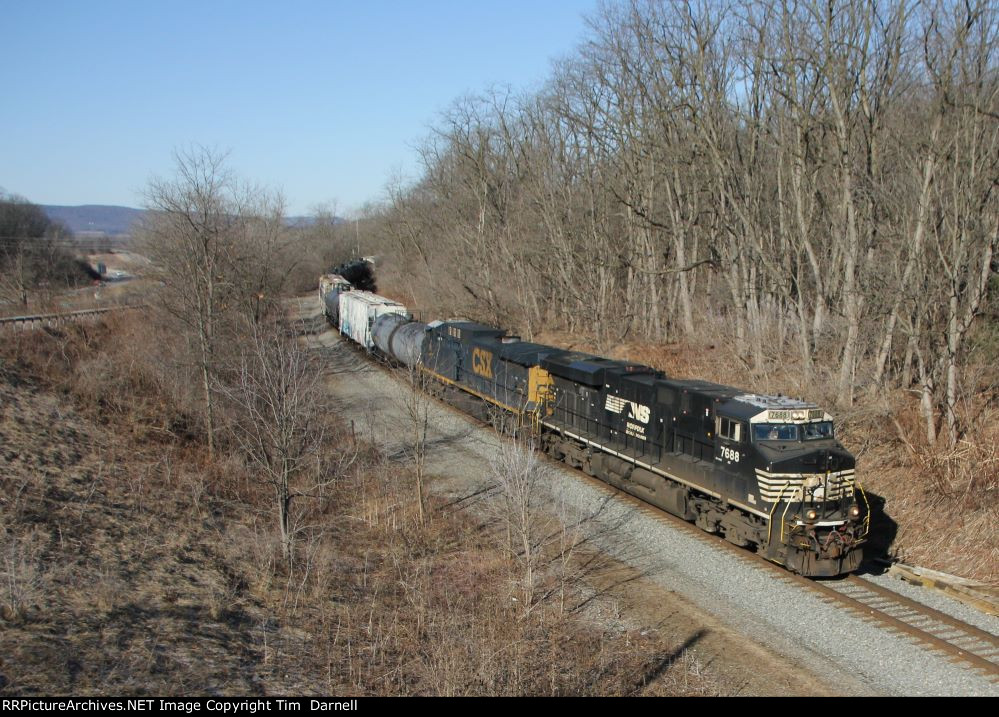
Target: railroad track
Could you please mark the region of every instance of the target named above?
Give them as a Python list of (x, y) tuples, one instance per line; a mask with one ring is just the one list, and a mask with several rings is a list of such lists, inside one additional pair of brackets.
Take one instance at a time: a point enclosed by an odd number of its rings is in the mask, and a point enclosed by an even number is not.
[(995, 682), (999, 682), (999, 637), (989, 632), (856, 575), (850, 575), (843, 579), (817, 580), (792, 573), (758, 555), (660, 510), (581, 471), (573, 470), (597, 488), (615, 495), (651, 516), (712, 544), (773, 573), (775, 579), (794, 584), (819, 595), (825, 601), (837, 604), (866, 620), (878, 623), (892, 632), (912, 639), (930, 651), (942, 654), (955, 662), (961, 662)]
[(59, 313), (28, 315), (0, 318), (0, 328), (17, 329), (25, 330), (47, 326), (55, 326), (63, 323), (80, 321), (93, 319), (106, 313), (144, 308), (144, 304), (138, 305), (127, 305), (88, 309)]
[[(911, 599), (901, 594), (855, 575), (833, 580), (815, 580), (792, 573), (758, 555), (660, 510), (578, 469), (572, 469), (564, 463), (553, 461), (556, 465), (572, 471), (597, 489), (627, 502), (648, 515), (733, 554), (771, 572), (776, 579), (797, 585), (820, 596), (825, 601), (836, 604), (866, 620), (875, 622), (892, 632), (914, 640), (930, 651), (942, 654), (955, 662), (961, 662), (995, 682), (999, 682), (999, 637), (987, 631)], [(442, 396), (433, 396), (437, 403), (458, 414), (483, 426), (491, 424), (461, 410)], [(373, 361), (375, 366), (386, 372), (392, 372), (391, 366), (382, 361)]]
[(821, 588), (838, 593), (833, 599), (839, 602), (844, 602), (855, 611), (887, 624), (894, 629), (970, 664), (999, 680), (999, 637), (870, 581), (851, 574), (843, 580), (835, 583), (820, 583)]

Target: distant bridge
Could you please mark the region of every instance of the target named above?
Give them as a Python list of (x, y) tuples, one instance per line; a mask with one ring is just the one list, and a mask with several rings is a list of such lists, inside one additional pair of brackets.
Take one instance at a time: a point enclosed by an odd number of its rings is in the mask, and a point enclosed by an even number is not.
[(135, 304), (78, 310), (69, 312), (18, 316), (0, 318), (0, 328), (25, 330), (50, 326), (55, 326), (69, 322), (75, 322), (93, 320), (104, 314), (117, 311), (134, 310), (144, 308), (146, 304)]

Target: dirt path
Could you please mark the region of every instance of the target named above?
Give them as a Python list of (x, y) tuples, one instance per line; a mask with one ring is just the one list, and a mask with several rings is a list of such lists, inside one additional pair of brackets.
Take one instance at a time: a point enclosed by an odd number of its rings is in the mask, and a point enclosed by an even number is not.
[[(701, 670), (727, 695), (822, 695), (871, 693), (869, 686), (840, 673), (824, 679), (802, 667), (796, 658), (783, 655), (753, 641), (692, 600), (665, 586), (671, 583), (661, 561), (651, 560), (639, 551), (623, 559), (600, 552), (600, 541), (592, 540), (576, 559), (591, 562), (585, 578), (592, 597), (585, 606), (586, 613), (610, 628), (616, 626), (660, 632), (685, 655), (689, 670)], [(306, 345), (323, 355), (330, 372), (327, 384), (343, 416), (352, 421), (358, 434), (376, 444), (389, 456), (405, 461), (408, 422), (403, 398), (409, 388), (387, 372), (370, 363), (329, 329), (304, 338)], [(491, 498), (485, 468), (507, 440), (435, 402), (430, 409), (427, 465), (431, 490), (447, 499), (449, 505), (485, 513)], [(318, 300), (309, 297), (297, 301), (291, 312), (317, 331)], [(560, 467), (555, 470), (567, 481), (582, 480), (575, 472)], [(595, 522), (586, 524), (584, 530), (607, 530)]]

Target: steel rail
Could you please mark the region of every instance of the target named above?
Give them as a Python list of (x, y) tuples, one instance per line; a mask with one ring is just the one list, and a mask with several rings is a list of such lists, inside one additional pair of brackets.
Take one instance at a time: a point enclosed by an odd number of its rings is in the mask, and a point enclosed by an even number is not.
[[(911, 604), (924, 617), (939, 620), (964, 634), (945, 639), (884, 611), (889, 606), (875, 607), (843, 593), (830, 586), (834, 582), (811, 579), (791, 572), (757, 554), (729, 542), (722, 537), (708, 533), (681, 519), (665, 512), (578, 469), (571, 469), (596, 487), (622, 498), (652, 516), (684, 531), (697, 538), (729, 551), (734, 555), (772, 572), (777, 578), (792, 582), (839, 604), (863, 617), (877, 621), (894, 631), (908, 636), (988, 674), (994, 683), (999, 681), (999, 657), (986, 657), (952, 643), (965, 637), (970, 637), (999, 647), (999, 638), (981, 629), (887, 589), (854, 576), (844, 579), (851, 584), (857, 583), (884, 598), (906, 607)], [(566, 467), (562, 462), (554, 461), (558, 465)]]
[[(953, 643), (961, 637), (942, 638), (899, 617), (894, 616), (885, 611), (887, 606), (875, 607), (821, 582), (812, 581), (799, 575), (789, 575), (797, 582), (802, 582), (814, 591), (822, 593), (864, 617), (873, 619), (901, 633), (948, 654), (956, 660), (963, 661), (989, 674), (994, 682), (999, 681), (999, 663)], [(880, 586), (876, 586), (879, 591), (871, 590), (872, 593), (883, 591), (887, 598), (897, 604), (904, 605), (911, 603), (918, 606), (918, 613), (928, 616), (932, 612), (948, 618), (948, 622), (963, 632), (965, 637), (980, 631), (992, 641), (996, 638), (974, 626), (953, 618)], [(859, 578), (854, 578), (864, 584), (865, 589), (869, 589), (869, 583)]]
[(685, 531), (691, 535), (727, 550), (738, 557), (771, 571), (776, 577), (796, 584), (840, 604), (863, 617), (877, 621), (896, 632), (904, 634), (988, 674), (994, 682), (999, 681), (999, 658), (984, 657), (951, 642), (969, 636), (999, 646), (999, 638), (981, 629), (889, 590), (854, 576), (846, 577), (845, 582), (859, 583), (866, 589), (903, 606), (915, 605), (920, 614), (946, 623), (965, 634), (945, 639), (889, 614), (884, 609), (867, 604), (830, 586), (836, 583), (811, 579), (791, 572), (757, 554), (729, 542), (722, 537), (708, 533), (681, 519), (664, 512), (596, 478), (576, 469), (579, 474), (598, 487), (608, 489), (653, 516)]
[[(963, 634), (943, 639), (952, 643), (971, 639), (986, 646), (977, 648), (965, 647), (966, 651), (992, 661), (999, 659), (999, 655), (993, 656), (985, 653), (999, 652), (999, 637), (991, 633), (880, 585), (855, 575), (849, 575), (839, 586), (844, 587), (852, 587), (870, 594), (872, 598), (852, 593), (847, 596), (871, 606), (869, 600), (887, 600), (894, 604), (888, 606), (876, 605), (872, 606), (883, 611), (887, 609), (899, 608), (912, 614), (897, 616), (904, 621), (922, 618), (938, 623), (943, 627), (936, 629), (937, 634), (958, 629)], [(930, 633), (930, 626), (922, 626), (922, 630)]]

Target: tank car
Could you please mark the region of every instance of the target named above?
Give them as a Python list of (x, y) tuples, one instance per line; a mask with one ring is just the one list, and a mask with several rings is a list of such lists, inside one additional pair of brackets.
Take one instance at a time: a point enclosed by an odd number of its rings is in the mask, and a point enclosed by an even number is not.
[(411, 368), (418, 366), (421, 362), (423, 343), (427, 325), (421, 322), (413, 321), (405, 314), (386, 313), (380, 316), (374, 321), (371, 331), (372, 340), (376, 348), (384, 355), (396, 359), (404, 365)]

